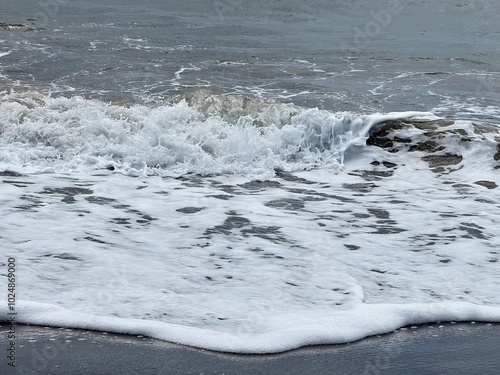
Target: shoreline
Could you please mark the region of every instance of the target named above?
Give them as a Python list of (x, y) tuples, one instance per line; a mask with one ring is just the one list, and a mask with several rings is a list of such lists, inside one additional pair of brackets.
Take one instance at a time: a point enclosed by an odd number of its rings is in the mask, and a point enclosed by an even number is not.
[[(205, 350), (145, 337), (84, 330), (21, 325), (16, 325), (16, 368), (9, 366), (5, 355), (0, 364), (0, 373), (5, 374), (160, 374), (306, 374), (455, 374), (477, 373), (486, 374), (496, 374), (500, 365), (498, 350), (500, 346), (500, 323), (470, 322), (466, 323), (438, 323), (404, 327), (388, 334), (369, 337), (352, 343), (332, 345), (311, 346), (274, 354), (230, 354)], [(0, 323), (0, 339), (5, 352), (8, 347), (7, 334), (10, 328), (7, 323)]]

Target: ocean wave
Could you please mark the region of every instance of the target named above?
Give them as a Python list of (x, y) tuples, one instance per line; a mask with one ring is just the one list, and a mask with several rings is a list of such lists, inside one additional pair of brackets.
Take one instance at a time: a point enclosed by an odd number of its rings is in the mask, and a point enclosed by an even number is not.
[(320, 168), (342, 169), (346, 150), (355, 145), (364, 145), (371, 127), (384, 121), (417, 116), (432, 116), (428, 113), (412, 112), (391, 113), (384, 115), (376, 114), (359, 117), (346, 113), (307, 108), (260, 99), (226, 95), (213, 95), (205, 91), (198, 91), (190, 94), (172, 97), (154, 105), (130, 104), (113, 104), (81, 97), (53, 97), (36, 92), (4, 94), (0, 101), (0, 159), (5, 168), (20, 168), (27, 172), (58, 172), (86, 168), (106, 168), (134, 176), (144, 175), (176, 176), (192, 173), (204, 175), (223, 174), (253, 175), (263, 177), (272, 176), (276, 170), (293, 171)]

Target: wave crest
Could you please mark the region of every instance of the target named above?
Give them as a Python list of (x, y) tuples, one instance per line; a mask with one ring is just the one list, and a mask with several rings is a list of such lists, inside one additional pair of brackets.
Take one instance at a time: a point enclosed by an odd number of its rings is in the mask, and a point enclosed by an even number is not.
[(402, 113), (356, 117), (344, 112), (337, 113), (313, 108), (309, 109), (273, 101), (226, 95), (213, 95), (204, 90), (172, 98), (155, 105), (120, 105), (79, 97), (51, 97), (36, 92), (6, 94), (0, 100), (1, 138), (0, 160), (7, 166), (22, 165), (28, 172), (62, 171), (85, 167), (110, 169), (133, 175), (179, 176), (188, 173), (207, 175), (218, 174), (239, 174), (269, 177), (277, 170), (290, 171), (327, 167), (337, 170), (342, 169), (344, 153), (353, 144), (361, 145), (365, 143), (369, 129), (377, 122), (416, 115), (413, 113)]

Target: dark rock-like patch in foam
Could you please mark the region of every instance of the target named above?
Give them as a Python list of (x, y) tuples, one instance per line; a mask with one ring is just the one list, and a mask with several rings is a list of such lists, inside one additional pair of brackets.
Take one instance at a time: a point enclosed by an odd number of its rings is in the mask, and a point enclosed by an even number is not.
[(10, 184), (17, 187), (23, 188), (28, 186), (34, 184), (33, 182), (29, 182), (14, 180), (3, 180), (3, 183)]
[(400, 228), (393, 225), (386, 225), (382, 224), (384, 225), (367, 225), (367, 227), (371, 227), (371, 228), (375, 229), (375, 232), (369, 232), (372, 234), (395, 234), (403, 232), (407, 231), (405, 230), (407, 229)]
[[(255, 236), (272, 242), (277, 244), (284, 243), (291, 243), (280, 231), (281, 227), (277, 226), (259, 226), (255, 225), (248, 219), (239, 215), (235, 211), (230, 211), (226, 213), (228, 216), (222, 225), (218, 225), (212, 228), (208, 228), (204, 233), (205, 238), (209, 238), (214, 234), (230, 235), (235, 233), (233, 231), (239, 232), (244, 237)], [(277, 258), (283, 258), (277, 256), (274, 254), (264, 254), (264, 255)]]
[(377, 181), (382, 179), (383, 178), (391, 177), (394, 173), (394, 171), (392, 170), (378, 171), (380, 170), (354, 170), (354, 171), (347, 173), (350, 175), (362, 177), (364, 180), (369, 181)]
[(433, 168), (434, 168), (459, 164), (463, 159), (464, 158), (460, 155), (451, 154), (447, 153), (448, 154), (434, 155), (430, 155), (422, 157), (422, 160), (426, 161), (432, 169)]
[(370, 208), (369, 207), (368, 212), (374, 216), (379, 219), (388, 219), (390, 215), (389, 212), (381, 209), (374, 209)]
[(476, 181), (475, 184), (485, 187), (489, 189), (494, 189), (499, 186), (496, 183), (491, 181), (486, 181), (482, 180), (480, 181)]
[(370, 192), (375, 188), (379, 186), (373, 183), (356, 183), (354, 184), (343, 184), (343, 187), (348, 190), (351, 190), (357, 192), (366, 193)]
[(281, 171), (276, 171), (276, 176), (286, 181), (312, 185), (314, 184), (318, 184), (318, 183), (302, 178), (301, 178), (289, 173)]
[(410, 146), (409, 151), (411, 152), (420, 151), (430, 153), (441, 151), (446, 148), (444, 146), (440, 146), (439, 144), (434, 141), (430, 140), (427, 141), (421, 142), (420, 142), (414, 145)]
[(227, 217), (222, 225), (215, 226), (215, 227), (207, 229), (204, 233), (204, 235), (221, 234), (230, 235), (233, 229), (238, 229), (252, 225), (249, 219), (240, 216), (234, 215), (230, 215), (232, 216)]
[(359, 250), (360, 248), (360, 246), (347, 244), (344, 244), (344, 245), (347, 249), (352, 251)]
[(282, 198), (284, 199), (279, 199), (266, 202), (264, 206), (275, 208), (279, 208), (279, 209), (296, 211), (301, 210), (305, 207), (304, 202), (302, 199)]
[(207, 195), (204, 197), (210, 197), (222, 200), (228, 200), (235, 197), (233, 196), (235, 195), (229, 195), (218, 194), (214, 195)]
[(81, 195), (92, 194), (93, 192), (92, 190), (83, 188), (75, 187), (53, 188), (45, 187), (43, 192), (40, 193), (43, 194), (57, 194), (74, 196), (77, 195)]
[(39, 194), (59, 195), (63, 195), (64, 197), (61, 202), (71, 204), (77, 201), (73, 198), (78, 195), (86, 195), (93, 194), (93, 191), (89, 189), (77, 187), (71, 187), (55, 188), (45, 187), (44, 190)]
[(107, 242), (91, 236), (86, 236), (85, 238), (84, 236), (84, 240), (85, 240), (96, 243), (101, 244), (110, 244)]
[(90, 203), (101, 205), (105, 205), (110, 204), (117, 201), (115, 199), (111, 198), (96, 196), (89, 196), (91, 197), (86, 197), (85, 200), (86, 200)]
[(193, 176), (185, 175), (187, 176), (182, 176), (175, 178), (178, 180), (183, 181), (181, 185), (188, 187), (203, 187), (203, 180), (201, 177), (197, 176)]
[(500, 144), (498, 144), (497, 147), (497, 151), (493, 158), (494, 158), (495, 161), (500, 161)]
[(84, 260), (83, 259), (72, 255), (67, 253), (63, 253), (59, 254), (51, 254), (43, 255), (43, 257), (47, 257), (56, 258), (64, 260), (80, 261)]
[[(248, 237), (250, 235), (262, 238), (263, 239), (268, 240), (274, 243), (278, 244), (282, 243), (289, 242), (283, 235), (280, 231), (281, 227), (277, 226), (253, 226), (247, 229), (243, 229), (241, 233), (244, 237)], [(273, 257), (277, 257), (273, 254), (266, 254)]]
[(196, 213), (204, 209), (204, 207), (184, 207), (182, 208), (176, 209), (177, 212), (179, 212), (187, 214), (191, 214)]
[(25, 176), (17, 172), (9, 170), (3, 170), (5, 171), (0, 171), (0, 176), (5, 177), (23, 177)]
[(37, 197), (29, 195), (22, 195), (20, 198), (21, 200), (30, 202), (32, 203), (28, 204), (17, 206), (14, 208), (25, 211), (30, 211), (36, 208), (40, 207), (44, 205), (42, 200), (41, 200)]
[(261, 191), (265, 190), (269, 188), (277, 188), (282, 187), (280, 183), (276, 181), (271, 181), (267, 180), (265, 181), (251, 181), (243, 184), (237, 185), (240, 187), (248, 190), (255, 191)]
[(113, 218), (113, 219), (109, 221), (115, 224), (122, 225), (129, 225), (131, 224), (129, 220), (131, 219), (129, 218)]

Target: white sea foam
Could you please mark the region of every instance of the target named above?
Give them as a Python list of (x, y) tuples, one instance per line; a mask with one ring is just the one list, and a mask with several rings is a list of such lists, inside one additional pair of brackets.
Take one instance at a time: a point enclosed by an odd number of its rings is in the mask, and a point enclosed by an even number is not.
[(371, 127), (380, 121), (416, 116), (428, 116), (428, 113), (412, 112), (393, 113), (385, 115), (371, 115), (357, 118), (344, 113), (336, 113), (323, 110), (301, 108), (294, 105), (230, 97), (208, 95), (202, 92), (177, 101), (154, 106), (135, 105), (127, 106), (113, 105), (94, 100), (87, 100), (80, 97), (64, 98), (53, 98), (34, 93), (4, 95), (0, 103), (1, 134), (0, 161), (6, 168), (22, 166), (26, 172), (69, 171), (84, 166), (97, 168), (112, 167), (125, 174), (144, 175), (181, 175), (186, 173), (213, 174), (250, 174), (271, 177), (276, 169), (287, 171), (304, 170), (319, 167), (341, 168), (345, 151), (353, 145), (363, 144)]
[[(500, 308), (453, 302), (401, 304), (386, 304), (370, 305), (361, 303), (348, 310), (327, 312), (303, 311), (303, 316), (296, 313), (283, 314), (269, 319), (269, 330), (255, 333), (249, 332), (232, 333), (152, 321), (91, 315), (75, 312), (51, 305), (40, 303), (26, 302), (19, 305), (18, 322), (30, 324), (60, 326), (136, 335), (143, 335), (168, 341), (211, 350), (238, 353), (252, 353), (256, 354), (280, 352), (310, 345), (333, 344), (352, 342), (368, 336), (390, 332), (405, 325), (427, 323), (434, 321), (470, 321), (475, 320), (500, 322)], [(6, 311), (0, 310), (0, 319), (7, 319)]]
[[(424, 162), (410, 154), (402, 156), (369, 147), (347, 161), (345, 173), (333, 174), (326, 169), (295, 173), (290, 180), (278, 178), (259, 183), (246, 177), (132, 178), (104, 170), (96, 174), (44, 174), (2, 178), (0, 201), (0, 234), (3, 254), (17, 258), (19, 322), (86, 328), (146, 335), (211, 349), (238, 352), (274, 352), (312, 344), (345, 342), (392, 330), (402, 325), (445, 320), (500, 320), (500, 277), (497, 268), (499, 246), (498, 189), (488, 189), (473, 182), (491, 177), (492, 169), (470, 166), (438, 179)], [(401, 163), (392, 177), (369, 183), (355, 172), (376, 160)], [(5, 301), (0, 301), (2, 319), (6, 319)]]
[[(461, 155), (459, 163), (433, 172), (422, 151), (390, 152), (383, 148), (363, 145), (370, 130), (383, 120), (418, 114), (402, 113), (355, 118), (325, 111), (234, 97), (197, 95), (173, 99), (158, 106), (112, 105), (80, 98), (58, 99), (32, 95), (11, 95), (0, 104), (2, 116), (0, 179), (0, 246), (4, 255), (16, 257), (18, 322), (140, 334), (215, 350), (256, 353), (282, 351), (304, 345), (346, 342), (389, 331), (407, 324), (452, 320), (500, 321), (499, 225), (500, 192), (495, 157), (498, 148), (494, 133), (475, 133), (477, 125), (466, 121), (444, 122), (434, 140), (446, 145), (445, 153)], [(430, 130), (424, 126), (399, 130), (398, 136), (416, 146)], [(312, 169), (255, 181), (251, 174), (272, 176), (275, 169)], [(7, 319), (6, 301), (0, 299), (0, 320)], [(337, 174), (334, 168), (311, 168), (320, 165), (338, 167), (343, 163), (344, 172)], [(17, 172), (56, 172), (21, 175), (3, 170), (8, 167)], [(160, 170), (178, 178), (150, 176)], [(182, 174), (199, 170), (209, 176)], [(123, 174), (103, 169), (110, 164)], [(3, 276), (0, 289), (7, 289)], [(378, 175), (363, 173), (375, 169)]]

